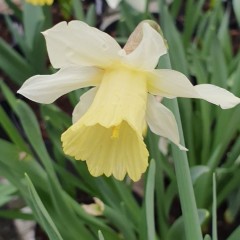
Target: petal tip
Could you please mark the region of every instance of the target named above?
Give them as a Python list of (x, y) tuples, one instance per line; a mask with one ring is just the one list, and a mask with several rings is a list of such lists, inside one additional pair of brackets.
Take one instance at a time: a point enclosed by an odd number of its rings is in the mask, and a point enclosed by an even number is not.
[(25, 97), (27, 97), (27, 95), (24, 90), (22, 86), (19, 90), (18, 89), (16, 93), (21, 95)]
[(188, 151), (188, 149), (183, 146), (179, 144), (178, 146), (181, 151)]

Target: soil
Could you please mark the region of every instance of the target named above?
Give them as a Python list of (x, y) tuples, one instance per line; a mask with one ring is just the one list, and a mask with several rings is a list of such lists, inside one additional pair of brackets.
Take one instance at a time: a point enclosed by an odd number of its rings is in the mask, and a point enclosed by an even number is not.
[(11, 220), (3, 219), (0, 218), (0, 240), (20, 240), (20, 239), (17, 233), (14, 225), (12, 221)]

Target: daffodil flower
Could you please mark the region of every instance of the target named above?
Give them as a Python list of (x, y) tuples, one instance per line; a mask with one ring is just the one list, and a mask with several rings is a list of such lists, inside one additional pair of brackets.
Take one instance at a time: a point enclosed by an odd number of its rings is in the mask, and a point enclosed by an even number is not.
[(33, 76), (25, 82), (18, 92), (31, 100), (41, 103), (51, 103), (64, 94), (76, 89), (93, 86), (90, 90), (83, 94), (73, 112), (73, 125), (63, 133), (61, 138), (64, 152), (78, 160), (86, 161), (90, 173), (94, 176), (99, 176), (103, 174), (107, 176), (113, 175), (116, 179), (122, 180), (127, 173), (133, 181), (139, 180), (142, 173), (146, 171), (148, 164), (148, 153), (143, 136), (147, 124), (153, 133), (165, 137), (174, 143), (182, 150), (188, 150), (180, 144), (178, 128), (173, 114), (162, 104), (156, 99), (155, 95), (168, 98), (183, 97), (204, 99), (223, 108), (230, 108), (240, 103), (240, 99), (224, 89), (208, 84), (204, 84), (193, 86), (186, 76), (179, 72), (168, 69), (154, 69), (160, 57), (167, 53), (164, 38), (147, 22), (142, 22), (130, 37), (126, 46), (122, 49), (116, 41), (109, 35), (80, 21), (71, 21), (70, 23), (62, 22), (43, 33), (46, 40), (47, 48), (52, 67), (61, 69), (56, 73), (51, 75), (41, 75)]
[(26, 0), (27, 3), (29, 3), (33, 5), (37, 5), (41, 6), (46, 5), (52, 5), (53, 4), (53, 0)]

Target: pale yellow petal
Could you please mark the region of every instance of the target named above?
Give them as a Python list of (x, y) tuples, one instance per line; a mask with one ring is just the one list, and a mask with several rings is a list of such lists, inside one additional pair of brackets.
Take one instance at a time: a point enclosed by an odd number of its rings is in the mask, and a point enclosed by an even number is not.
[(54, 0), (26, 0), (26, 2), (34, 5), (41, 5), (39, 6), (46, 5), (52, 5), (53, 1)]
[(118, 68), (109, 69), (105, 73), (92, 104), (84, 115), (62, 135), (63, 148), (65, 153), (74, 157), (77, 159), (86, 160), (89, 170), (92, 175), (97, 176), (104, 174), (108, 176), (112, 175), (121, 181), (127, 173), (132, 180), (137, 181), (146, 169), (148, 162), (148, 153), (142, 135), (146, 124), (145, 119), (145, 115), (147, 100), (146, 78), (145, 74), (122, 66), (122, 69), (118, 63)]
[(113, 127), (106, 128), (98, 124), (91, 126), (85, 126), (79, 121), (65, 132), (62, 136), (63, 148), (65, 153), (76, 158), (78, 160), (86, 160), (87, 165), (90, 172), (93, 176), (99, 176), (103, 174), (107, 176), (113, 175), (117, 179), (122, 181), (127, 173), (131, 179), (135, 181), (139, 180), (142, 173), (146, 170), (148, 163), (148, 153), (146, 147), (142, 138), (131, 128), (127, 122), (120, 123), (120, 131), (118, 137), (113, 137)]
[(104, 75), (93, 102), (90, 107), (86, 114), (83, 116), (85, 124), (89, 126), (98, 123), (105, 127), (115, 126), (119, 124), (122, 120), (126, 120), (129, 124), (142, 134), (143, 129), (145, 126), (145, 116), (147, 97), (147, 88), (146, 83), (147, 79), (147, 75), (143, 72), (136, 71), (132, 69), (121, 66), (121, 64), (117, 64), (115, 68), (110, 69), (104, 73)]

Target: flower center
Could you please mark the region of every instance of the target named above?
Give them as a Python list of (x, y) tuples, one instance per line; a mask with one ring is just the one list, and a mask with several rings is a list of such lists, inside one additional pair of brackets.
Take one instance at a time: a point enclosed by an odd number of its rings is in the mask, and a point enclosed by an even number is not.
[(113, 126), (112, 128), (112, 132), (111, 139), (118, 139), (119, 137), (119, 133), (121, 125), (116, 125), (118, 126)]

